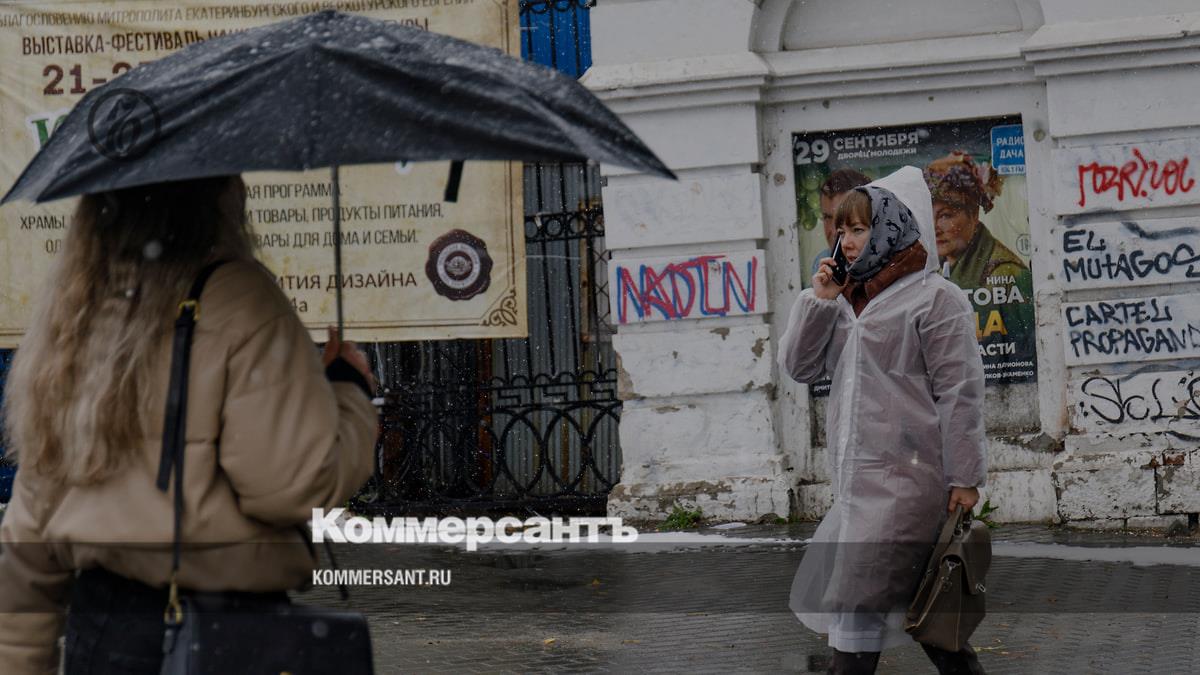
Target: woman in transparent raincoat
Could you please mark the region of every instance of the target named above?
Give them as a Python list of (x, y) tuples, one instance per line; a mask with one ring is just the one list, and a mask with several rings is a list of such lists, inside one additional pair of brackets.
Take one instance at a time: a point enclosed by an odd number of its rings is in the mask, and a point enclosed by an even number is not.
[[(834, 650), (832, 673), (874, 673), (881, 650), (911, 641), (901, 624), (940, 526), (957, 505), (973, 508), (987, 476), (983, 415), (984, 379), (972, 308), (959, 288), (939, 275), (929, 191), (919, 168), (906, 167), (855, 191), (837, 211), (836, 222), (849, 263), (847, 284), (838, 287), (832, 280), (832, 259), (824, 259), (811, 288), (803, 291), (793, 305), (779, 354), (779, 366), (798, 382), (813, 383), (827, 376), (833, 380), (827, 411), (827, 448), (834, 503), (815, 533), (793, 583), (790, 606), (806, 627), (827, 635)], [(924, 647), (940, 673), (983, 673), (971, 647), (953, 653)]]

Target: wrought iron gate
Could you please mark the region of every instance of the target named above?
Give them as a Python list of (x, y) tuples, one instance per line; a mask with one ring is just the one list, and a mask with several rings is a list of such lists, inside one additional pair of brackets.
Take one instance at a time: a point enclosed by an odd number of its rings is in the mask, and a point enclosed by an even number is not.
[[(526, 165), (524, 181), (525, 225), (530, 336), (526, 339), (438, 341), (374, 345), (372, 362), (387, 392), (375, 479), (356, 500), (358, 509), (380, 513), (397, 513), (533, 509), (560, 512), (602, 511), (607, 493), (619, 478), (620, 454), (617, 433), (620, 411), (608, 313), (606, 256), (598, 174), (595, 167), (580, 164)], [(582, 0), (521, 0), (522, 55), (578, 77), (590, 64), (587, 3)]]

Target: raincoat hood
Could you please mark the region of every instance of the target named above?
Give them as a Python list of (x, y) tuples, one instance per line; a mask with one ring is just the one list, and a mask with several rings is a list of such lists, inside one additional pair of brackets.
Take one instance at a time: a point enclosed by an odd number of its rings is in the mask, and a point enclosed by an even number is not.
[[(931, 194), (921, 169), (913, 166), (904, 166), (896, 171), (865, 186), (881, 188), (890, 192), (907, 208), (915, 218), (919, 231), (919, 238), (928, 255), (925, 267), (926, 272), (940, 270), (940, 264), (937, 253)], [(869, 192), (872, 199), (873, 218), (875, 213), (875, 197)]]

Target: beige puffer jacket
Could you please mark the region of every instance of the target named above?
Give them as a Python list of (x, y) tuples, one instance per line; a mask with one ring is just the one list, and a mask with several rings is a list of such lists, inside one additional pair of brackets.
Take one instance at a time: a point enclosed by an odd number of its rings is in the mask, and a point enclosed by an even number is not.
[[(332, 508), (344, 503), (371, 476), (378, 423), (374, 407), (356, 383), (327, 381), (312, 339), (266, 269), (252, 262), (227, 263), (215, 272), (202, 294), (193, 348), (188, 397), (183, 538), (186, 543), (179, 578), (180, 587), (201, 590), (267, 591), (299, 588), (310, 581), (314, 561), (296, 526), (309, 520), (314, 507)], [(75, 571), (97, 566), (155, 586), (166, 587), (171, 572), (172, 496), (156, 489), (168, 371), (164, 366), (152, 405), (148, 435), (134, 461), (108, 482), (86, 488), (66, 486), (19, 469), (12, 501), (0, 527), (0, 669), (4, 674), (56, 672), (65, 598)], [(162, 345), (164, 364), (170, 361), (170, 336)]]

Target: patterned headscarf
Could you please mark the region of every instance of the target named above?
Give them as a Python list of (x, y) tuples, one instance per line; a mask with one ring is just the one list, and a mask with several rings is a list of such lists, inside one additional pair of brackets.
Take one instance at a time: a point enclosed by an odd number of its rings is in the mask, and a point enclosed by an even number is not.
[[(1000, 195), (1003, 183), (1003, 176), (994, 171), (988, 163), (976, 164), (970, 155), (960, 150), (955, 150), (948, 155), (930, 162), (924, 170), (924, 177), (934, 200), (946, 202), (961, 208), (966, 208), (978, 205), (986, 214), (994, 207), (994, 199)], [(967, 199), (969, 203), (962, 203), (963, 198)]]
[(892, 191), (872, 185), (868, 185), (855, 189), (866, 194), (870, 200), (872, 210), (870, 239), (865, 249), (848, 269), (849, 277), (857, 281), (865, 281), (883, 269), (896, 253), (907, 248), (920, 239), (920, 230), (916, 219), (909, 208)]

